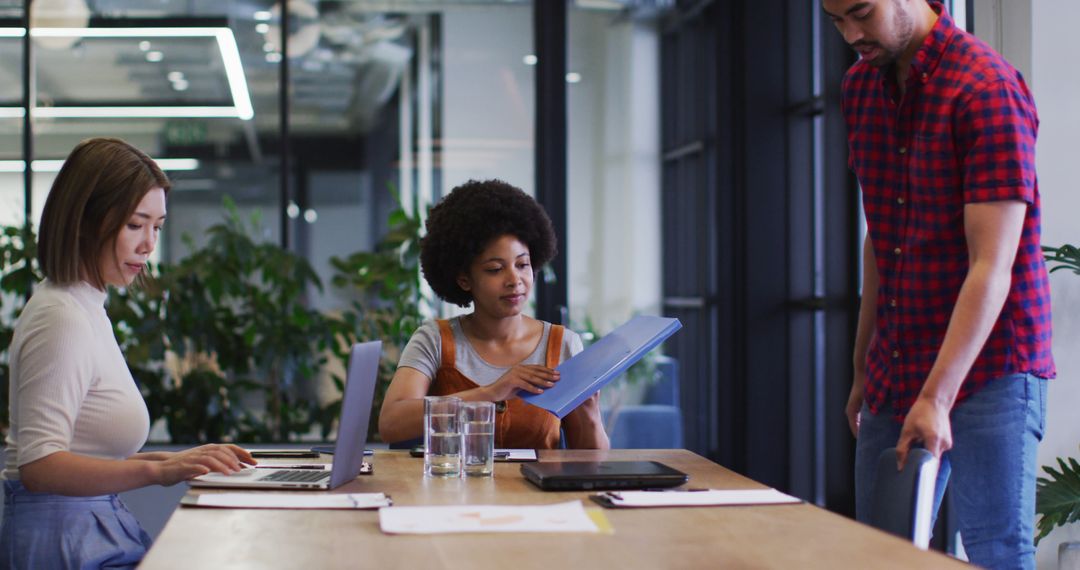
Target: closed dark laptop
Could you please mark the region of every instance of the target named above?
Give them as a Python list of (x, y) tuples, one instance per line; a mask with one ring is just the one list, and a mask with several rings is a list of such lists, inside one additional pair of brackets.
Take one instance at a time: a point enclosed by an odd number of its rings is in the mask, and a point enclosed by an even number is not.
[(529, 481), (544, 490), (636, 489), (641, 488), (673, 487), (685, 483), (688, 479), (688, 475), (661, 463), (653, 461), (577, 461), (573, 462), (543, 462), (522, 464), (521, 471)]

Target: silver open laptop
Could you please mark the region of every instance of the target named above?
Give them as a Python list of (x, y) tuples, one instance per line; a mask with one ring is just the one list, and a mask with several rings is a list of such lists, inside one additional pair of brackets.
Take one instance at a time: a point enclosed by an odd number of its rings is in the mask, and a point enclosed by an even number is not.
[(362, 467), (365, 444), (367, 439), (369, 420), (378, 373), (378, 367), (381, 351), (381, 340), (354, 344), (350, 356), (332, 467), (330, 471), (313, 469), (285, 469), (251, 468), (229, 475), (214, 472), (189, 481), (192, 486), (207, 487), (231, 487), (273, 489), (333, 489), (356, 478)]

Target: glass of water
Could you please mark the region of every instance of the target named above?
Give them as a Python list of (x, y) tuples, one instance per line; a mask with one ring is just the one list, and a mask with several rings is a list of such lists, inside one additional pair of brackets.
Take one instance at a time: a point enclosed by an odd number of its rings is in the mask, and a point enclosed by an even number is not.
[(494, 448), (494, 427), (495, 407), (493, 402), (481, 401), (462, 402), (460, 409), (461, 422), (463, 435), (463, 468), (465, 476), (489, 477), (493, 475)]
[(461, 472), (461, 447), (462, 435), (459, 415), (462, 399), (455, 397), (427, 396), (424, 400), (424, 474), (433, 477), (459, 477)]

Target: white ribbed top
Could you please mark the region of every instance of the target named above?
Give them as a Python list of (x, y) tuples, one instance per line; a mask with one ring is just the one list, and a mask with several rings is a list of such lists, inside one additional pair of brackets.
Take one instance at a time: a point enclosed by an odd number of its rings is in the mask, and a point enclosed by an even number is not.
[(17, 322), (9, 353), (10, 371), (10, 426), (6, 440), (7, 452), (4, 479), (19, 479), (18, 467), (59, 451), (65, 451), (105, 459), (123, 459), (137, 452), (145, 442), (149, 431), (148, 412), (117, 343), (104, 307), (107, 294), (84, 282), (60, 287), (47, 281), (39, 285)]

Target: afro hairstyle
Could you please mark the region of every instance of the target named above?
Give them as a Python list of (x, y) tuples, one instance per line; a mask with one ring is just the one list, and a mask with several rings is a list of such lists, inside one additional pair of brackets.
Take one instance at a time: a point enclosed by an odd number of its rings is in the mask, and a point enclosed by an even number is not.
[(542, 207), (531, 197), (519, 189), (505, 182), (495, 179), (484, 181), (471, 180), (456, 187), (430, 210), (426, 223), (427, 234), (420, 241), (420, 262), (423, 276), (432, 289), (441, 299), (467, 308), (473, 301), (472, 294), (459, 286), (458, 277), (463, 273), (467, 273), (473, 261), (494, 239), (511, 234), (528, 247), (534, 273), (557, 254), (557, 245), (554, 230), (550, 219)]

